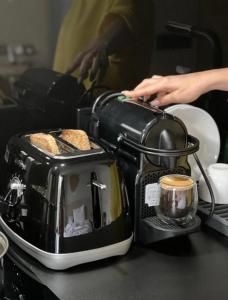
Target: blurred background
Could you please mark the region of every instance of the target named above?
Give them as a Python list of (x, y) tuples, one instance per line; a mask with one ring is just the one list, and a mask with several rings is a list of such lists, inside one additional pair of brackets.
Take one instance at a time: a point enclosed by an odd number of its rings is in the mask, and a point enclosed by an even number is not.
[[(228, 64), (228, 36), (226, 31), (228, 14), (227, 5), (227, 1), (223, 0), (216, 1), (210, 0), (193, 0), (189, 1), (175, 0), (152, 0), (154, 9), (151, 15), (154, 25), (154, 34), (151, 38), (154, 46), (151, 54), (152, 60), (151, 73), (170, 74), (186, 72), (204, 69)], [(0, 76), (6, 77), (10, 78), (21, 74), (25, 69), (32, 66), (47, 67), (51, 67), (53, 62), (53, 56), (56, 44), (56, 40), (61, 22), (71, 2), (76, 0), (22, 0), (18, 1), (14, 0), (1, 0), (0, 5)], [(211, 31), (216, 37), (215, 43), (219, 42), (221, 46), (221, 53), (214, 48), (220, 45), (215, 45), (205, 36), (189, 32), (188, 26), (194, 26), (199, 27), (203, 30)], [(168, 29), (167, 25), (170, 21), (187, 25), (185, 31)]]
[(19, 75), (28, 68), (33, 66), (46, 67), (52, 67), (53, 55), (55, 49), (56, 39), (61, 21), (69, 5), (70, 1), (42, 0), (37, 1), (33, 0), (23, 0), (19, 1), (9, 0), (2, 0), (0, 3), (0, 76), (6, 78), (12, 83), (15, 79)]
[[(194, 71), (194, 70), (210, 68), (219, 63), (226, 66), (228, 63), (228, 49), (227, 20), (228, 14), (227, 5), (227, 1), (223, 0), (216, 1), (210, 0), (193, 0), (189, 1), (175, 0), (152, 0), (154, 8), (151, 15), (154, 25), (154, 36), (150, 37), (154, 40), (154, 48), (151, 54), (152, 58), (151, 72), (165, 74)], [(51, 67), (58, 33), (61, 22), (71, 2), (76, 0), (22, 0), (18, 1), (14, 0), (1, 0), (0, 5), (0, 75), (7, 76), (20, 74), (25, 68), (33, 66), (41, 66)], [(216, 53), (222, 56), (215, 59), (213, 51), (215, 50), (210, 42), (206, 37), (194, 35), (182, 32), (168, 30), (166, 26), (170, 21), (198, 27), (202, 29), (212, 31), (217, 37), (222, 47), (222, 53)]]
[[(151, 74), (177, 74), (219, 67), (228, 66), (228, 36), (227, 31), (228, 13), (226, 0), (193, 0), (189, 1), (177, 0), (151, 0), (153, 4), (153, 11), (151, 11), (151, 18), (153, 22), (153, 34), (151, 38), (153, 42), (153, 48), (151, 52)], [(0, 88), (2, 92), (10, 97), (15, 80), (27, 69), (35, 66), (51, 68), (58, 34), (61, 22), (72, 0), (0, 0)], [(218, 123), (224, 148), (228, 132), (228, 123), (226, 115), (228, 110), (227, 93), (214, 92), (204, 96), (194, 105), (201, 106), (210, 112)], [(210, 101), (214, 97), (218, 97), (217, 101)]]

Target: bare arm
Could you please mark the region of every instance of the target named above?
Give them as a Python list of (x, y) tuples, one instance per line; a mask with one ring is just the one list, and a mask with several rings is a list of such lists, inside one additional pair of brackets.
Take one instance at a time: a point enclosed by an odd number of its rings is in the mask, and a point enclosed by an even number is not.
[(228, 68), (223, 68), (221, 69), (216, 69), (205, 71), (181, 75), (161, 76), (156, 76), (156, 75), (151, 78), (143, 80), (134, 90), (130, 91), (123, 91), (122, 93), (128, 97), (137, 98), (143, 96), (148, 99), (152, 95), (157, 94), (156, 99), (152, 101), (153, 105), (161, 106), (166, 105), (173, 103), (187, 103), (195, 101), (201, 95), (212, 90), (221, 90), (228, 91)]

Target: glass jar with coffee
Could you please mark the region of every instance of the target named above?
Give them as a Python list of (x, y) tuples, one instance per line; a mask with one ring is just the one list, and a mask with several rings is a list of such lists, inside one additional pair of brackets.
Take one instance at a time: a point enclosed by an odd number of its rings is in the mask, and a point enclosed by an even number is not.
[(176, 174), (172, 174), (161, 177), (159, 181), (160, 189), (160, 198), (159, 205), (155, 207), (157, 215), (160, 219), (166, 223), (170, 224), (186, 225), (191, 222), (194, 217), (196, 213), (198, 202), (198, 198), (197, 187), (192, 177)]

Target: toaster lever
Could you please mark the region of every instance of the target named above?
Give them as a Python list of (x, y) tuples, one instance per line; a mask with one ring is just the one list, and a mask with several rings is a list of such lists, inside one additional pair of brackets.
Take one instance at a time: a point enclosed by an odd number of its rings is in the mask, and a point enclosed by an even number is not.
[(100, 190), (103, 185), (97, 181), (97, 176), (95, 172), (92, 172), (91, 175), (91, 186), (92, 200), (93, 218), (93, 225), (95, 229), (99, 229), (101, 227), (102, 221), (101, 216), (100, 197), (99, 188)]
[(92, 180), (91, 183), (93, 185), (101, 189), (102, 190), (107, 188), (107, 186), (106, 185), (101, 183), (96, 180)]

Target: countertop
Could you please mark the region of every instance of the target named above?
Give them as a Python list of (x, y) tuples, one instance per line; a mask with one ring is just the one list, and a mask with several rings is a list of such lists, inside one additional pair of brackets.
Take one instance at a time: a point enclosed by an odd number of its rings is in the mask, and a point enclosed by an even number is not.
[[(8, 271), (13, 269), (12, 264), (17, 269), (11, 273), (19, 273), (21, 288), (23, 288), (23, 281), (32, 278), (30, 282), (37, 282), (38, 290), (43, 290), (42, 297), (37, 294), (35, 284), (32, 289), (33, 295), (28, 292), (25, 299), (72, 300), (142, 300), (146, 299), (165, 300), (191, 300), (195, 299), (206, 300), (214, 299), (219, 300), (228, 300), (228, 239), (220, 234), (208, 228), (204, 228), (200, 231), (190, 235), (168, 240), (147, 247), (134, 244), (126, 256), (119, 258), (113, 258), (84, 265), (78, 266), (66, 271), (54, 271), (46, 269), (39, 263), (12, 244), (4, 261), (6, 265), (6, 281)], [(26, 279), (20, 275), (26, 273)]]

